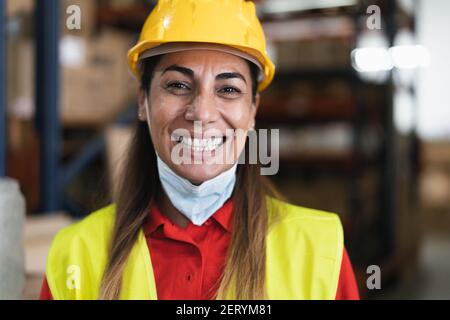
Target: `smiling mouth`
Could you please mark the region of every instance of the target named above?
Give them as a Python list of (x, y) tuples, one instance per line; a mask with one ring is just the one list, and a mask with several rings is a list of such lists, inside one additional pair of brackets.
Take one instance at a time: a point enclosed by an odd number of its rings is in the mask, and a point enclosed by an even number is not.
[(226, 136), (218, 137), (213, 137), (201, 139), (184, 136), (180, 136), (176, 139), (177, 143), (182, 143), (183, 148), (190, 149), (195, 152), (213, 151), (217, 149), (222, 146), (225, 142), (227, 138)]

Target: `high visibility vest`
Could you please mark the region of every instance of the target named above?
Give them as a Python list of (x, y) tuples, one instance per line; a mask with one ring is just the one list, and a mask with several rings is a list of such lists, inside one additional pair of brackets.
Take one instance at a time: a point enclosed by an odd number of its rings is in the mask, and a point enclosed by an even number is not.
[[(266, 289), (268, 300), (287, 299), (300, 300), (307, 299), (321, 300), (326, 299), (335, 299), (343, 251), (343, 233), (340, 221), (336, 214), (305, 208), (268, 198), (268, 210), (270, 227), (266, 239)], [(98, 299), (101, 280), (107, 263), (109, 242), (114, 223), (115, 205), (113, 204), (91, 214), (82, 220), (59, 231), (53, 241), (48, 255), (46, 274), (48, 284), (54, 299)], [(120, 299), (152, 300), (158, 298), (150, 254), (142, 228), (127, 260), (123, 274)], [(227, 294), (227, 298), (233, 299), (233, 289)]]

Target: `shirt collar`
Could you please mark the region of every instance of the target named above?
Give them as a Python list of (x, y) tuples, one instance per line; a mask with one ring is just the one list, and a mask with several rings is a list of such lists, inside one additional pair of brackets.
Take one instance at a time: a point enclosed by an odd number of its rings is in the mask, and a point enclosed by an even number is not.
[[(164, 226), (166, 224), (175, 225), (172, 221), (163, 214), (154, 202), (151, 206), (149, 215), (147, 220), (144, 226), (144, 234), (148, 235), (156, 231), (160, 226)], [(220, 225), (226, 232), (231, 232), (232, 228), (232, 215), (233, 203), (231, 198), (224, 203), (224, 205), (213, 214), (210, 219), (214, 221)]]

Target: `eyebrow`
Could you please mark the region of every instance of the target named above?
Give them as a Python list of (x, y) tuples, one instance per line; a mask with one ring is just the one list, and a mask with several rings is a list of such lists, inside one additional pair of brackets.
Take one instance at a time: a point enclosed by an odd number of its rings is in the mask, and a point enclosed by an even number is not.
[(177, 65), (172, 65), (168, 67), (164, 69), (165, 70), (161, 73), (163, 74), (169, 71), (176, 71), (181, 73), (192, 78), (194, 77), (194, 71), (191, 69)]
[[(163, 74), (169, 71), (174, 71), (179, 72), (191, 78), (194, 78), (194, 71), (191, 69), (177, 65), (171, 65), (163, 70), (162, 74)], [(237, 78), (242, 80), (246, 83), (247, 83), (244, 76), (238, 72), (227, 72), (225, 73), (221, 73), (216, 76), (216, 80), (223, 80)]]
[(237, 78), (242, 80), (246, 83), (247, 83), (243, 75), (237, 72), (229, 72), (225, 73), (222, 73), (216, 76), (217, 81), (218, 80), (221, 80)]

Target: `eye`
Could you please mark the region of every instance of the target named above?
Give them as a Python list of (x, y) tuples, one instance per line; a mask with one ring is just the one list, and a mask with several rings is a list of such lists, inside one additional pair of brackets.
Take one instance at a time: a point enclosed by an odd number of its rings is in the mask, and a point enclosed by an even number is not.
[(224, 86), (226, 87), (222, 87), (219, 91), (219, 93), (222, 93), (226, 95), (237, 95), (241, 93), (241, 92), (242, 91), (237, 88), (230, 86)]
[(167, 90), (176, 94), (183, 94), (189, 92), (191, 89), (188, 84), (179, 81), (175, 81), (173, 82), (169, 82), (166, 86), (166, 88)]

